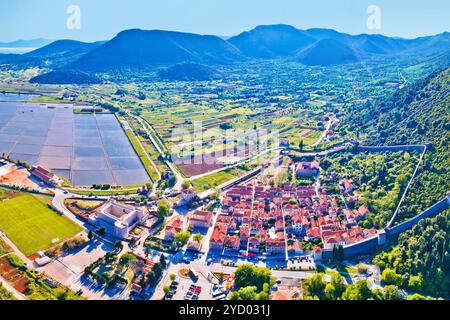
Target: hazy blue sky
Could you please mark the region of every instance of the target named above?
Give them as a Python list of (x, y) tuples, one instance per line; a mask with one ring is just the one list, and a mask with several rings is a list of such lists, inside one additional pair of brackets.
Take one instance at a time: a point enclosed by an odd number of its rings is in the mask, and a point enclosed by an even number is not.
[[(122, 30), (132, 28), (173, 30), (205, 34), (226, 35), (234, 35), (262, 24), (285, 23), (304, 29), (314, 27), (331, 28), (352, 34), (363, 33), (379, 33), (392, 36), (412, 37), (434, 34), (450, 30), (450, 1), (446, 0), (163, 0), (11, 0), (0, 0), (0, 41), (9, 41), (42, 37), (53, 39), (69, 38), (89, 41), (109, 39)], [(81, 10), (81, 30), (70, 30), (66, 27), (67, 15), (66, 10), (69, 5), (78, 5)], [(381, 8), (381, 30), (368, 30), (366, 23), (368, 16), (366, 12), (367, 7), (373, 4)]]

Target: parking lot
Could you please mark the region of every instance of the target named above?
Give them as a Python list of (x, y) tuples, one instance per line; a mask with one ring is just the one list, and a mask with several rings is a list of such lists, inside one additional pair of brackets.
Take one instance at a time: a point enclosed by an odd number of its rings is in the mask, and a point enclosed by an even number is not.
[(81, 289), (86, 297), (90, 299), (105, 299), (110, 297), (110, 295), (106, 295), (102, 288), (98, 287), (96, 283), (86, 283), (87, 279), (81, 279), (85, 267), (114, 249), (113, 247), (109, 245), (96, 240), (93, 240), (83, 246), (74, 250), (70, 253), (57, 259), (46, 265), (38, 269), (38, 270), (47, 274), (57, 281), (71, 288), (75, 291)]
[(291, 258), (289, 259), (287, 263), (287, 268), (290, 268), (296, 270), (315, 270), (315, 263), (313, 258), (308, 256), (303, 256), (305, 257)]
[(164, 286), (169, 286), (173, 294), (172, 296), (167, 296), (167, 298), (174, 300), (209, 300), (212, 298), (212, 294), (213, 284), (208, 281), (202, 274), (198, 274), (198, 278), (196, 279), (192, 277), (187, 278), (179, 276), (177, 276), (175, 282), (169, 279)]

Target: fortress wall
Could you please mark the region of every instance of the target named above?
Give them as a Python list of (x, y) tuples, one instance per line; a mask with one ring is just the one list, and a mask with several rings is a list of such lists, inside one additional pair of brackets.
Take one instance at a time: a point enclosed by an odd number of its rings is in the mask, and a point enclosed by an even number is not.
[(450, 208), (450, 195), (449, 195), (443, 199), (435, 204), (431, 207), (414, 217), (410, 219), (391, 228), (387, 228), (386, 232), (388, 237), (394, 237), (403, 232), (411, 228), (422, 219), (433, 217), (446, 209)]
[[(402, 223), (391, 228), (386, 228), (386, 236), (389, 240), (389, 238), (395, 238), (399, 234), (411, 228), (421, 220), (427, 218), (433, 217), (445, 210), (450, 208), (450, 194), (443, 199), (435, 204), (431, 207), (414, 217)], [(345, 257), (349, 257), (360, 254), (368, 253), (370, 250), (379, 246), (378, 237), (377, 236), (365, 239), (360, 242), (353, 244), (343, 246)], [(332, 250), (323, 250), (322, 257), (324, 260), (332, 258)]]
[(426, 146), (422, 145), (400, 145), (398, 146), (357, 146), (357, 150), (360, 151), (380, 152), (384, 152), (388, 151), (392, 152), (403, 151), (418, 151), (422, 152)]

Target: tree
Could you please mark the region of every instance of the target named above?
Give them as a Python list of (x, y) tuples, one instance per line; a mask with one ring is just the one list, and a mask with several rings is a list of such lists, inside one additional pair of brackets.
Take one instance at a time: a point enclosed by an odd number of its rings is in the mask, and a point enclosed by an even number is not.
[(170, 212), (170, 206), (167, 202), (163, 201), (159, 201), (158, 204), (157, 210), (157, 214), (160, 218), (164, 218), (169, 216)]
[[(397, 245), (390, 252), (383, 252), (374, 258), (373, 262), (379, 266), (382, 270), (391, 269), (385, 272), (385, 277), (386, 283), (396, 285), (400, 287), (405, 286), (410, 290), (439, 297), (449, 298), (450, 294), (450, 270), (448, 266), (448, 252), (450, 252), (450, 241), (446, 240), (450, 237), (449, 211), (448, 210), (431, 219), (424, 219), (417, 223), (414, 227), (403, 233), (399, 236)], [(397, 280), (400, 284), (396, 284)]]
[(368, 266), (363, 264), (358, 264), (357, 266), (357, 270), (358, 274), (367, 274), (368, 270)]
[(132, 237), (129, 241), (128, 246), (132, 249), (136, 248), (137, 244), (135, 239), (133, 238)]
[(179, 232), (175, 234), (174, 238), (175, 242), (179, 244), (181, 246), (185, 245), (188, 241), (191, 236), (191, 234), (187, 231), (183, 231), (185, 232)]
[(255, 286), (250, 286), (241, 288), (237, 291), (233, 292), (230, 296), (230, 300), (257, 300), (258, 296), (257, 289)]
[(407, 300), (426, 300), (426, 298), (422, 295), (415, 293), (417, 294), (413, 294), (409, 296), (408, 296)]
[(387, 269), (383, 270), (381, 277), (381, 279), (385, 284), (389, 285), (393, 285), (400, 286), (402, 283), (402, 279), (401, 275), (397, 274), (394, 269), (386, 268)]
[(360, 280), (355, 283), (356, 284), (351, 284), (347, 286), (342, 296), (343, 301), (344, 300), (367, 300), (373, 298), (373, 296), (372, 291), (368, 288), (367, 283), (368, 282), (364, 280)]
[(160, 263), (163, 269), (165, 269), (167, 265), (166, 259), (164, 255), (165, 254), (161, 254), (159, 263)]
[(422, 295), (415, 293), (417, 294), (415, 294), (408, 296), (407, 300), (440, 300), (442, 299), (438, 299), (433, 297), (428, 296), (426, 297)]
[(171, 281), (175, 281), (176, 279), (176, 275), (174, 274), (170, 274), (170, 277)]
[(156, 286), (158, 278), (153, 270), (152, 272), (150, 272), (147, 276), (147, 278), (150, 284), (154, 287)]
[(337, 255), (337, 260), (341, 262), (343, 261), (345, 257), (344, 250), (342, 245), (340, 245), (338, 246)]
[(190, 188), (191, 184), (192, 183), (188, 180), (184, 180), (181, 186), (183, 190), (184, 189), (185, 190)]
[(336, 300), (340, 298), (345, 289), (344, 277), (337, 273), (333, 273), (331, 276), (331, 281), (325, 286), (324, 293), (325, 298), (329, 300)]
[(305, 284), (307, 291), (312, 297), (316, 296), (320, 299), (324, 297), (324, 292), (326, 285), (324, 281), (323, 280), (323, 274), (319, 273), (306, 280)]
[(164, 285), (163, 290), (166, 295), (172, 294), (172, 292), (169, 286), (165, 286)]
[(114, 245), (115, 249), (119, 251), (121, 251), (123, 249), (123, 245), (122, 241), (118, 240), (114, 243)]
[(304, 142), (302, 138), (299, 143), (299, 147), (300, 151), (302, 151), (304, 147)]
[(157, 280), (160, 277), (164, 268), (163, 267), (161, 264), (162, 263), (156, 263), (153, 268), (153, 272), (155, 273)]
[(269, 300), (270, 296), (268, 292), (262, 291), (258, 294), (258, 295), (257, 299), (260, 300)]
[(203, 235), (199, 233), (195, 234), (193, 237), (194, 241), (197, 241), (195, 242), (200, 243), (202, 241), (203, 237)]
[(125, 253), (120, 257), (119, 262), (120, 265), (124, 266), (128, 265), (130, 261), (137, 260), (137, 257), (134, 255), (130, 253)]
[(410, 276), (408, 283), (408, 286), (411, 290), (416, 291), (422, 291), (423, 289), (423, 282), (422, 275), (419, 274), (418, 276)]
[(388, 285), (383, 288), (383, 292), (382, 297), (383, 300), (402, 300), (402, 297), (397, 286), (393, 285)]
[(257, 291), (262, 291), (265, 283), (270, 285), (273, 281), (271, 275), (271, 271), (266, 268), (256, 267), (250, 264), (240, 265), (236, 270), (235, 275), (235, 288), (238, 290), (245, 287), (254, 286), (257, 288)]

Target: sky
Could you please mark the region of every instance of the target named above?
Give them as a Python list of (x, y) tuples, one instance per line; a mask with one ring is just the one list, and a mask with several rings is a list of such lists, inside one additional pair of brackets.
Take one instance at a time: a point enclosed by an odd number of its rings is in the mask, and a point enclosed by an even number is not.
[[(374, 33), (409, 38), (435, 34), (450, 30), (450, 1), (445, 0), (224, 0), (75, 0), (0, 0), (0, 41), (4, 42), (25, 39), (45, 38), (53, 40), (60, 39), (73, 39), (87, 41), (107, 40), (113, 38), (120, 31), (133, 28), (148, 29), (158, 29), (224, 36), (235, 35), (253, 28), (258, 25), (277, 24), (289, 24), (301, 29), (316, 28), (330, 28), (351, 34)], [(370, 5), (375, 5), (380, 9), (376, 13), (377, 23), (368, 28), (367, 20), (374, 17), (374, 10), (368, 15), (367, 10)], [(72, 5), (78, 6), (80, 15), (67, 14), (67, 8)]]

